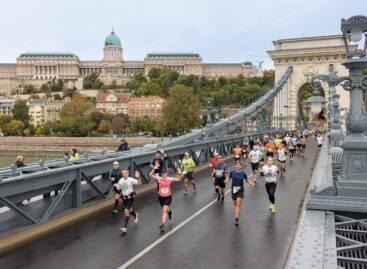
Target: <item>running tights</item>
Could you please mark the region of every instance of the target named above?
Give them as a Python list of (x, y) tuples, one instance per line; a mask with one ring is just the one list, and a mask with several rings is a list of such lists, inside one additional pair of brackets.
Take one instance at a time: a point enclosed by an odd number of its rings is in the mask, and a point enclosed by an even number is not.
[(265, 183), (266, 190), (268, 194), (270, 202), (273, 204), (275, 204), (275, 196), (274, 196), (276, 189), (276, 185), (278, 185), (274, 182), (270, 182), (272, 183)]

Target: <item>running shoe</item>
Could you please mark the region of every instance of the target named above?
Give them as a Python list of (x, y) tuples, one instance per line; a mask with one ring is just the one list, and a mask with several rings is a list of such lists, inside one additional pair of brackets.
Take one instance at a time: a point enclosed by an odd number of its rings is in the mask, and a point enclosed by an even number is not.
[(240, 225), (239, 224), (238, 218), (236, 218), (234, 224), (236, 226)]
[(217, 193), (214, 191), (212, 195), (213, 196), (217, 196)]
[(270, 212), (272, 210), (273, 206), (272, 202), (271, 204), (270, 202), (268, 209), (269, 207)]
[(138, 222), (138, 213), (135, 213), (134, 222), (136, 225)]
[(221, 204), (225, 203), (224, 202), (224, 196), (222, 196), (221, 199)]
[(195, 193), (196, 191), (196, 184), (193, 184), (193, 189)]
[(276, 213), (276, 208), (275, 210), (274, 204), (271, 210), (271, 213), (274, 214)]
[(113, 209), (112, 212), (113, 214), (117, 214), (118, 213), (117, 209)]
[(119, 229), (121, 230), (123, 234), (127, 233), (127, 229), (128, 228), (122, 227)]
[(173, 219), (172, 218), (172, 214), (173, 212), (171, 209), (168, 213), (169, 220)]
[(220, 202), (221, 196), (222, 195), (218, 195), (217, 200), (217, 202)]
[(184, 190), (184, 195), (187, 195), (188, 194), (187, 190)]
[(164, 229), (164, 225), (162, 223), (159, 227), (160, 231), (162, 232), (166, 231)]

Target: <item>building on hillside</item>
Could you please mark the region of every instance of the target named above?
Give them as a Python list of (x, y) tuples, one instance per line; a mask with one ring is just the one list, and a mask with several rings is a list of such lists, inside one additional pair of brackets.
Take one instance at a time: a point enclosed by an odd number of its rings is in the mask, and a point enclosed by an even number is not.
[(44, 125), (46, 122), (46, 110), (47, 100), (45, 99), (30, 99), (29, 101), (28, 99), (27, 106), (29, 107), (30, 123), (35, 126)]
[(14, 104), (14, 100), (10, 99), (0, 99), (0, 115), (12, 115), (12, 113), (11, 111)]
[(31, 99), (27, 101), (28, 108), (29, 106), (30, 123), (35, 126), (41, 126), (45, 124), (46, 123), (53, 123), (59, 120), (60, 120), (60, 112), (65, 102), (64, 100), (56, 101), (57, 100), (37, 99)]
[(155, 96), (152, 96), (148, 97), (132, 97), (129, 99), (128, 108), (128, 113), (130, 120), (134, 120), (139, 117), (147, 116), (153, 119), (156, 119), (161, 117), (161, 113), (163, 102), (164, 104), (164, 99), (160, 97)]
[(65, 100), (49, 100), (51, 101), (47, 101), (46, 105), (45, 114), (45, 122), (48, 123), (53, 123), (59, 120), (60, 120), (60, 113), (62, 108), (65, 103)]
[(221, 76), (232, 78), (241, 75), (246, 77), (251, 76), (263, 76), (251, 62), (239, 63), (220, 63), (212, 64), (204, 63), (199, 54), (190, 52), (156, 52), (150, 53), (142, 60), (125, 60), (123, 56), (123, 48), (119, 37), (112, 31), (110, 35), (105, 39), (102, 60), (80, 60), (78, 56), (70, 52), (28, 52), (20, 54), (16, 59), (16, 63), (8, 63), (0, 64), (0, 94), (10, 95), (18, 91), (28, 84), (32, 84), (39, 86), (53, 79), (62, 79), (68, 87), (75, 87), (80, 90), (83, 85), (83, 78), (94, 71), (99, 74), (100, 78), (104, 84), (111, 84), (113, 80), (120, 84), (130, 79), (135, 74), (139, 72), (144, 73), (146, 76), (153, 67), (160, 68), (166, 68), (177, 71), (181, 75), (188, 75), (207, 76), (211, 78), (217, 78)]
[(125, 93), (98, 93), (96, 97), (96, 109), (101, 112), (103, 113), (114, 114), (128, 114), (128, 109), (129, 95)]

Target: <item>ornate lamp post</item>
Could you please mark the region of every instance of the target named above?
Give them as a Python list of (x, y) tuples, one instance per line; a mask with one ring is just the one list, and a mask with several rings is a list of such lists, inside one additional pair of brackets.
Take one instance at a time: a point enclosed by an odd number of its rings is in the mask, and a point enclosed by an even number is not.
[[(338, 195), (360, 197), (367, 197), (367, 137), (364, 133), (367, 128), (366, 116), (363, 104), (363, 94), (367, 89), (367, 75), (363, 75), (363, 69), (367, 67), (366, 48), (367, 50), (367, 17), (363, 16), (354, 16), (346, 20), (342, 18), (341, 27), (347, 55), (347, 59), (342, 63), (349, 71), (349, 77), (340, 78), (340, 81), (344, 81), (343, 88), (350, 92), (350, 101), (349, 112), (346, 125), (348, 133), (343, 142), (342, 146), (343, 150), (343, 159), (342, 174), (337, 186)], [(364, 48), (358, 50), (358, 44), (356, 45), (357, 49), (351, 52), (348, 41), (357, 42), (361, 41), (364, 34), (365, 36)]]

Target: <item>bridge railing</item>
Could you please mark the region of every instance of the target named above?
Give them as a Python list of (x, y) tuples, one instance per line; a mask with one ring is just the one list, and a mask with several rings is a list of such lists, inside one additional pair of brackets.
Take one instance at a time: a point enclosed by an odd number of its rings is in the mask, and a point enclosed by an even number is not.
[[(48, 220), (51, 217), (74, 208), (79, 208), (93, 201), (113, 196), (113, 186), (106, 174), (112, 167), (112, 161), (118, 161), (121, 168), (125, 167), (129, 169), (131, 174), (136, 170), (140, 171), (143, 183), (149, 183), (148, 174), (150, 170), (149, 164), (153, 157), (156, 149), (148, 151), (134, 151), (127, 155), (112, 153), (108, 154), (104, 153), (92, 155), (86, 155), (66, 166), (49, 166), (45, 169), (35, 168), (38, 172), (23, 173), (0, 182), (0, 203), (4, 206), (0, 215), (0, 234), (11, 229)], [(242, 135), (229, 136), (222, 139), (166, 148), (165, 152), (167, 156), (165, 163), (170, 172), (175, 172), (177, 163), (182, 159), (185, 152), (189, 152), (197, 165), (207, 163), (215, 151), (224, 156), (232, 154), (232, 150), (235, 145), (241, 143), (249, 137)], [(23, 205), (24, 200), (41, 196), (40, 200)], [(42, 199), (42, 195), (57, 191), (59, 194)], [(254, 136), (261, 136), (265, 133), (251, 135)], [(4, 210), (6, 206), (10, 210)]]

